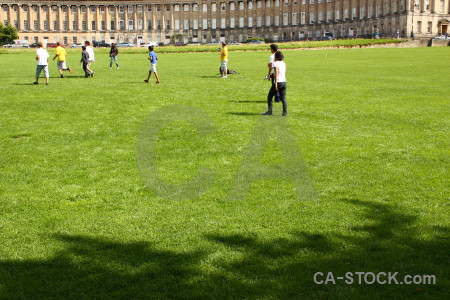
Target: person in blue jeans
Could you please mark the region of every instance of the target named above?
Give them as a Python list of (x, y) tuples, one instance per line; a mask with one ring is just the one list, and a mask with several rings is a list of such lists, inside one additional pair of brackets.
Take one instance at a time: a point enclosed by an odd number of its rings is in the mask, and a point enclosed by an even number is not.
[(160, 83), (158, 74), (156, 70), (157, 60), (158, 60), (157, 56), (153, 50), (154, 50), (154, 48), (153, 46), (149, 46), (148, 49), (149, 49), (149, 53), (148, 60), (150, 60), (151, 67), (150, 68), (148, 75), (148, 77), (144, 82), (148, 83), (152, 73), (152, 71), (155, 75), (156, 79), (156, 83), (158, 84)]

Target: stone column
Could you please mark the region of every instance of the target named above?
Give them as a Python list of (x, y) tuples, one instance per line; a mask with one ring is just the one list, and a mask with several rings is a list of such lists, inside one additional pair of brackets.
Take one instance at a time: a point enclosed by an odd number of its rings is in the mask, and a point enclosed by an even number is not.
[(73, 19), (72, 17), (71, 6), (69, 5), (65, 6), (67, 7), (67, 20), (68, 30), (69, 32), (74, 31), (73, 29), (73, 25), (72, 23)]
[(29, 30), (30, 32), (34, 32), (34, 22), (33, 11), (33, 7), (30, 3), (30, 5), (28, 5), (28, 16)]
[(63, 32), (64, 31), (63, 24), (64, 17), (63, 17), (61, 5), (57, 5), (57, 14), (58, 26), (58, 30), (59, 32)]

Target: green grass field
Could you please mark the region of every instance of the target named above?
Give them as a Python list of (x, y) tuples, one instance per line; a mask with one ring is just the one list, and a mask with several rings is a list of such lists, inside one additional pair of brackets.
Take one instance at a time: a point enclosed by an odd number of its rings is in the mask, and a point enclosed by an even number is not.
[[(437, 48), (316, 50), (284, 50), (287, 67), (289, 116), (281, 118), (281, 104), (275, 104), (274, 116), (264, 118), (258, 115), (265, 111), (269, 82), (262, 80), (267, 71), (268, 51), (230, 53), (229, 68), (240, 73), (221, 80), (218, 75), (219, 61), (217, 53), (194, 53), (160, 54), (158, 65), (161, 84), (144, 83), (149, 66), (146, 54), (119, 54), (120, 70), (109, 68), (109, 59), (103, 50), (97, 52), (94, 78), (85, 79), (79, 62), (80, 50), (69, 50), (68, 65), (76, 71), (59, 79), (55, 63), (50, 64), (50, 84), (34, 86), (35, 54), (32, 50), (0, 54), (1, 95), (0, 102), (0, 298), (47, 299), (51, 298), (246, 299), (443, 299), (449, 296), (450, 277), (449, 134), (449, 47)], [(345, 276), (345, 272), (398, 272), (398, 282), (406, 275), (436, 275), (436, 284), (359, 284), (355, 274), (353, 285), (337, 279), (335, 284), (314, 284), (315, 272)], [(277, 174), (298, 168), (300, 181), (282, 179)]]

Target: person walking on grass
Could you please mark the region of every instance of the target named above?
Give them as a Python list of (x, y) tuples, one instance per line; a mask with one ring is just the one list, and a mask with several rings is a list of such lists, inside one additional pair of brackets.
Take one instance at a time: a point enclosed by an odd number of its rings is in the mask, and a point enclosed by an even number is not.
[(82, 46), (82, 53), (81, 57), (80, 64), (82, 63), (83, 65), (83, 69), (85, 73), (85, 78), (89, 78), (90, 76), (90, 74), (88, 70), (89, 57), (89, 53), (87, 51), (85, 46)]
[(226, 42), (222, 42), (222, 46), (223, 47), (219, 48), (220, 53), (219, 51), (221, 63), (220, 71), (221, 69), (221, 77), (223, 78), (227, 78), (227, 72), (228, 54), (228, 50)]
[(158, 84), (160, 83), (158, 74), (156, 70), (157, 60), (158, 60), (157, 56), (154, 51), (154, 47), (153, 46), (149, 46), (148, 49), (149, 49), (148, 60), (150, 61), (151, 67), (149, 71), (148, 76), (146, 80), (143, 81), (147, 83), (148, 83), (152, 73), (152, 71), (155, 75), (156, 79), (156, 83)]
[(111, 45), (110, 54), (110, 69), (112, 69), (112, 65), (114, 61), (118, 69), (120, 69), (117, 58), (117, 56), (119, 52), (118, 47), (114, 44), (116, 43), (112, 43)]
[(94, 77), (95, 72), (91, 69), (91, 64), (95, 61), (95, 57), (93, 48), (91, 46), (89, 41), (85, 41), (86, 52), (87, 51), (89, 55), (89, 61), (87, 65), (87, 69), (91, 77)]
[[(268, 69), (268, 73), (266, 77), (270, 82), (271, 80), (272, 86), (274, 83), (274, 73), (273, 64), (275, 61), (275, 54), (278, 50), (278, 46), (275, 44), (271, 44), (270, 46), (271, 54), (269, 58)], [(279, 93), (277, 93), (273, 96), (275, 96), (275, 102), (279, 102)]]
[(46, 49), (43, 48), (43, 46), (42, 42), (38, 42), (38, 47), (39, 47), (36, 52), (37, 67), (36, 70), (36, 78), (35, 82), (32, 83), (36, 85), (37, 85), (41, 71), (44, 71), (44, 75), (46, 79), (46, 85), (50, 84), (49, 83), (49, 78), (48, 61), (49, 55)]
[(61, 46), (60, 42), (57, 42), (57, 46), (55, 51), (55, 55), (53, 58), (54, 61), (56, 57), (57, 59), (58, 57), (57, 66), (58, 70), (61, 78), (63, 78), (63, 71), (64, 71), (68, 70), (71, 74), (72, 73), (72, 69), (67, 67), (66, 64), (66, 58), (67, 54), (65, 49)]
[(283, 104), (283, 111), (282, 116), (287, 116), (286, 88), (286, 65), (283, 60), (284, 60), (284, 55), (279, 51), (275, 53), (275, 61), (272, 65), (274, 70), (274, 83), (269, 91), (267, 99), (268, 99), (268, 111), (261, 115), (272, 115), (272, 99), (274, 95), (278, 92), (279, 94), (280, 100)]

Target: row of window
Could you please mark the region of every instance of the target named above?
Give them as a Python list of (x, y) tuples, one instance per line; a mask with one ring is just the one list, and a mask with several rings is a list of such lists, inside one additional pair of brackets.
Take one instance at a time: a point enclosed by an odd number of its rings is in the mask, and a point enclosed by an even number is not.
[[(129, 20), (127, 25), (124, 20), (119, 20), (117, 24), (115, 20), (111, 20), (108, 27), (106, 21), (102, 21), (98, 22), (94, 20), (90, 22), (89, 27), (87, 21), (81, 21), (81, 31), (92, 30), (99, 30), (103, 31), (108, 30), (144, 30), (144, 24), (143, 20), (137, 20), (137, 23), (133, 20)], [(191, 29), (214, 29), (219, 28), (223, 29), (227, 28), (227, 18), (216, 19), (212, 19), (203, 19), (201, 23), (196, 19), (192, 20), (192, 25), (190, 19), (178, 20), (174, 20), (174, 30)], [(280, 16), (274, 16), (272, 25), (272, 16), (261, 17), (257, 16), (255, 25), (253, 17), (229, 18), (229, 28), (244, 27), (280, 26)], [(340, 10), (336, 10), (333, 17), (333, 11), (327, 11), (325, 16), (322, 11), (316, 14), (312, 11), (309, 15), (309, 23), (313, 24), (316, 22), (328, 22), (340, 19)], [(292, 13), (289, 20), (289, 14), (282, 14), (282, 26), (306, 24), (306, 12), (301, 12), (299, 21), (297, 13)], [(161, 24), (161, 20), (156, 20), (156, 24), (152, 24), (152, 20), (148, 20), (145, 29), (150, 30), (155, 29), (159, 30), (164, 29), (171, 29), (171, 20), (165, 20), (165, 24)], [(61, 30), (66, 31), (70, 30), (69, 25), (67, 21), (62, 21), (62, 28), (59, 28), (60, 24), (58, 21), (53, 21), (53, 25), (52, 30), (57, 31)], [(43, 21), (43, 28), (40, 28), (39, 21), (35, 20), (33, 24), (33, 30), (37, 31), (41, 29), (45, 31), (49, 30), (49, 22), (46, 20)], [(72, 21), (72, 25), (71, 30), (79, 31), (79, 21)], [(28, 20), (24, 20), (22, 30), (27, 31), (31, 29)], [(349, 19), (349, 14), (348, 9), (344, 9), (343, 19)], [(360, 13), (359, 18), (362, 19), (365, 12), (365, 8), (360, 8)], [(356, 18), (356, 8), (351, 11), (352, 18)], [(19, 24), (18, 20), (14, 20), (14, 26), (19, 29)], [(8, 20), (4, 20), (5, 27), (9, 24)], [(369, 7), (368, 13), (372, 14), (372, 7)], [(380, 13), (377, 8), (376, 14)]]

